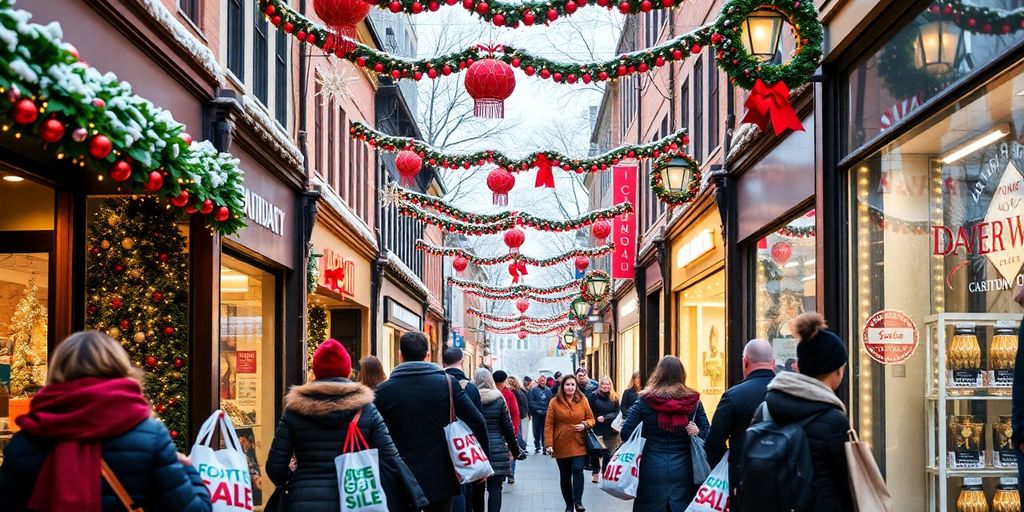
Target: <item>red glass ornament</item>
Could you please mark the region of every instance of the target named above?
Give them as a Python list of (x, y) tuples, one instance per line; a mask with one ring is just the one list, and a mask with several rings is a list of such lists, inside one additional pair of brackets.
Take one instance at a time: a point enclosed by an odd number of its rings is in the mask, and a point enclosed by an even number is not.
[(592, 226), (592, 234), (599, 242), (603, 243), (611, 233), (611, 224), (607, 221), (602, 219), (595, 222)]
[(189, 195), (187, 191), (182, 190), (180, 194), (170, 200), (171, 204), (179, 208), (183, 207), (188, 203), (189, 199)]
[(163, 328), (163, 333), (168, 336), (173, 335), (175, 332), (175, 328), (171, 326), (167, 326)]
[(168, 261), (169, 257), (168, 253), (164, 252), (161, 252), (158, 257), (159, 259), (162, 263), (166, 263)]
[(474, 116), (488, 118), (504, 118), (504, 100), (510, 96), (515, 88), (515, 75), (510, 65), (502, 61), (489, 57), (474, 62), (467, 70), (464, 82), (465, 89), (474, 100)]
[(564, 9), (567, 14), (573, 14), (578, 9), (578, 5), (573, 0), (569, 0), (564, 6)]
[(525, 241), (525, 233), (521, 230), (517, 228), (513, 228), (505, 232), (504, 237), (504, 242), (509, 248), (511, 253), (516, 253)]
[(118, 160), (112, 166), (109, 174), (112, 179), (117, 182), (124, 182), (130, 178), (132, 170), (130, 164), (123, 160)]
[(98, 247), (92, 246), (89, 251), (90, 255), (91, 255), (95, 257), (99, 256), (100, 252), (100, 250)]
[(530, 300), (526, 298), (518, 298), (515, 304), (517, 309), (521, 314), (525, 314), (528, 309), (530, 305)]
[(38, 109), (32, 101), (27, 99), (23, 99), (15, 103), (12, 112), (12, 117), (15, 123), (25, 125), (35, 122), (38, 117)]
[(199, 211), (204, 215), (211, 213), (213, 209), (213, 202), (209, 199), (205, 199)]
[(462, 256), (456, 256), (452, 262), (453, 269), (459, 274), (460, 274), (467, 269), (469, 263), (468, 259)]
[(184, 365), (184, 360), (180, 358), (175, 358), (174, 363), (175, 368), (182, 368)]
[(395, 165), (400, 176), (400, 180), (403, 187), (411, 187), (415, 185), (416, 178), (422, 167), (422, 158), (415, 151), (403, 150), (398, 153), (395, 159)]
[(519, 330), (518, 337), (521, 341), (522, 340), (526, 338), (528, 334), (525, 330), (521, 330), (520, 332)]
[(508, 194), (515, 185), (515, 179), (514, 175), (504, 168), (496, 168), (489, 173), (487, 177), (487, 186), (492, 192), (492, 201), (494, 205), (506, 206), (508, 203)]
[(130, 326), (130, 322), (126, 319), (122, 319), (119, 323), (120, 329), (124, 330), (128, 329)]
[(89, 142), (89, 153), (94, 157), (100, 159), (106, 158), (112, 150), (112, 144), (109, 138), (103, 135), (95, 135)]
[(578, 271), (582, 272), (586, 270), (590, 265), (590, 261), (588, 257), (584, 256), (580, 256), (575, 259), (575, 266)]
[(782, 265), (786, 263), (790, 258), (792, 256), (793, 248), (789, 242), (781, 241), (772, 245), (771, 250), (771, 254), (773, 261), (777, 264)]
[(120, 297), (114, 296), (111, 300), (110, 304), (113, 309), (119, 309), (122, 305), (122, 300)]
[(326, 44), (345, 54), (351, 52), (355, 47), (354, 41), (358, 39), (356, 26), (367, 17), (371, 4), (363, 0), (313, 0), (313, 7), (316, 14), (333, 32)]
[(223, 206), (219, 206), (216, 210), (214, 217), (218, 222), (222, 222), (226, 221), (229, 217), (230, 213), (227, 207)]
[(144, 185), (144, 189), (149, 192), (155, 192), (161, 189), (163, 185), (163, 176), (161, 172), (155, 170), (150, 172), (147, 182)]
[(535, 22), (536, 16), (532, 11), (527, 11), (523, 16), (522, 21), (524, 25), (530, 26)]
[(505, 23), (505, 19), (503, 15), (501, 14), (496, 14), (492, 19), (493, 24), (497, 26), (503, 26)]
[(64, 124), (55, 119), (49, 119), (41, 125), (39, 133), (42, 140), (47, 143), (55, 143), (59, 141), (63, 138), (65, 130)]
[(157, 364), (157, 359), (153, 356), (146, 356), (145, 361), (145, 363), (148, 367), (152, 368), (156, 366)]

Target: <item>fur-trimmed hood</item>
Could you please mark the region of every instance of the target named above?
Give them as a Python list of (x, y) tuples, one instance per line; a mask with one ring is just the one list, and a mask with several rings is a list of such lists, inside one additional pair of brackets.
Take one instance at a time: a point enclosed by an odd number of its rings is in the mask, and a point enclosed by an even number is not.
[(336, 413), (345, 413), (357, 411), (374, 402), (375, 395), (373, 391), (365, 385), (342, 379), (325, 379), (311, 382), (303, 385), (293, 386), (286, 395), (284, 402), (285, 409), (305, 416), (326, 416)]

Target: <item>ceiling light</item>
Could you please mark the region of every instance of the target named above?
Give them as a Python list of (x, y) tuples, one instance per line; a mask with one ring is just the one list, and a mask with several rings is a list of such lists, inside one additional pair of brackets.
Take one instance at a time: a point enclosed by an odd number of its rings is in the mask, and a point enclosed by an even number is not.
[(961, 146), (940, 160), (946, 164), (951, 164), (975, 152), (984, 147), (1005, 137), (1010, 134), (1008, 125), (1001, 125), (987, 133)]
[(7, 175), (3, 177), (4, 182), (5, 181), (15, 183), (24, 181), (24, 178), (19, 176), (13, 175)]

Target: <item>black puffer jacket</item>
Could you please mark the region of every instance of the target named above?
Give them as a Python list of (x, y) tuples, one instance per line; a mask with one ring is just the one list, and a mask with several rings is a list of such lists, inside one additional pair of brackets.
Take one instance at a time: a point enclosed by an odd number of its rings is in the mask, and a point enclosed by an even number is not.
[(511, 462), (510, 456), (515, 457), (519, 456), (521, 452), (515, 435), (509, 410), (501, 393), (492, 389), (481, 389), (481, 399), (483, 407), (483, 415), (487, 426), (488, 442), (490, 449), (490, 463), (497, 476), (507, 476), (511, 474), (510, 468)]
[[(285, 410), (277, 427), (266, 465), (267, 475), (275, 485), (281, 486), (287, 484), (289, 489), (288, 510), (307, 512), (326, 511), (335, 512), (340, 509), (338, 486), (334, 458), (341, 454), (347, 430), (357, 411), (362, 411), (357, 425), (370, 447), (378, 449), (381, 477), (380, 484), (387, 498), (389, 510), (396, 511), (418, 510), (427, 504), (426, 499), (405, 463), (398, 454), (382, 418), (373, 403), (374, 393), (364, 385), (337, 378), (319, 380), (292, 388), (285, 398)], [(297, 465), (295, 471), (290, 470), (289, 464), (294, 454)]]
[(598, 435), (612, 435), (616, 433), (614, 429), (611, 428), (611, 424), (619, 412), (619, 402), (617, 398), (613, 400), (610, 396), (599, 391), (595, 391), (588, 399), (595, 418), (595, 425), (593, 429), (594, 433)]
[(529, 417), (529, 400), (526, 392), (521, 390), (513, 390), (514, 395), (516, 396), (518, 409), (519, 413), (520, 419), (524, 419)]
[[(102, 456), (136, 503), (147, 511), (207, 512), (211, 510), (210, 496), (195, 468), (181, 465), (177, 459), (175, 447), (164, 424), (152, 419), (146, 419), (127, 433), (104, 441), (102, 445)], [(4, 453), (4, 463), (0, 470), (0, 511), (25, 511), (41, 467), (52, 447), (51, 442), (21, 432), (13, 436)], [(124, 507), (107, 484), (102, 484), (102, 511), (107, 512), (124, 512)]]

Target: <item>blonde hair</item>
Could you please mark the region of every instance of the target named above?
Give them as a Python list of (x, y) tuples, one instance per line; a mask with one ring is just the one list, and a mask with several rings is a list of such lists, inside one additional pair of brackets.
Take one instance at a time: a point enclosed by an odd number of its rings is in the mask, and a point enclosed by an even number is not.
[(510, 388), (514, 391), (525, 391), (522, 385), (518, 379), (514, 376), (508, 376), (507, 380)]
[(95, 331), (80, 331), (72, 334), (62, 341), (53, 352), (49, 365), (47, 384), (63, 383), (86, 377), (130, 378), (142, 382), (143, 372), (133, 365), (128, 354), (122, 346), (108, 335)]
[(599, 387), (607, 380), (609, 384), (609, 394), (608, 392), (609, 400), (613, 401), (618, 399), (617, 393), (615, 392), (614, 383), (608, 374), (603, 376), (599, 378)]

